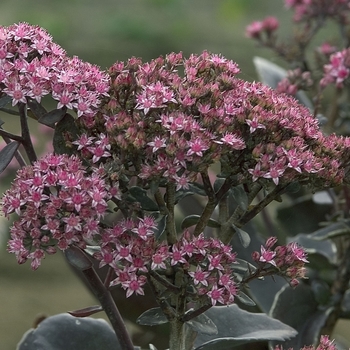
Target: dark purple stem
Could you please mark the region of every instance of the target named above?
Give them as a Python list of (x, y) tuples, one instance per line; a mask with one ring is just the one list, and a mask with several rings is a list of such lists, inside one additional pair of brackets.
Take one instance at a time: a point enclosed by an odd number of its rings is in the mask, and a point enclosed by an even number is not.
[(30, 135), (30, 132), (27, 120), (27, 115), (26, 104), (22, 103), (19, 103), (18, 110), (19, 108), (22, 139), (22, 144), (25, 149), (26, 152), (30, 163), (33, 164), (37, 159), (36, 153), (34, 148), (32, 142)]
[(88, 282), (94, 294), (98, 299), (101, 305), (109, 319), (119, 341), (121, 348), (127, 350), (135, 350), (123, 320), (115, 303), (112, 297), (110, 292), (101, 280), (94, 269), (92, 267), (82, 271)]

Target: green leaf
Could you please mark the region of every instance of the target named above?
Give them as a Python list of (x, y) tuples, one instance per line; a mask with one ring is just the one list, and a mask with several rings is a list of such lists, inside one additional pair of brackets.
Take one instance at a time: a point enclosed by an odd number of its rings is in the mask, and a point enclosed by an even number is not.
[(317, 240), (324, 240), (344, 235), (349, 235), (350, 233), (350, 219), (338, 222), (337, 222), (318, 230), (314, 232), (310, 235), (311, 238)]
[(87, 246), (84, 250), (84, 252), (91, 256), (92, 256), (96, 253), (99, 253), (101, 251), (101, 247), (99, 246), (95, 246), (89, 245), (91, 246)]
[(215, 181), (213, 186), (215, 193), (217, 193), (225, 182), (226, 179), (224, 178), (217, 178)]
[(196, 194), (192, 191), (188, 190), (178, 190), (180, 191), (176, 191), (175, 196), (175, 203), (176, 205), (179, 201), (188, 196), (190, 196)]
[(141, 325), (153, 326), (156, 325), (164, 324), (169, 322), (167, 318), (161, 309), (161, 308), (157, 307), (148, 310), (143, 313), (137, 318), (136, 322)]
[[(198, 215), (192, 214), (194, 215), (190, 215), (184, 218), (181, 224), (181, 229), (184, 229), (192, 226), (197, 224), (202, 216)], [(209, 227), (216, 228), (220, 228), (221, 226), (219, 222), (213, 219), (209, 219), (207, 225)]]
[[(275, 89), (280, 81), (288, 75), (286, 70), (279, 66), (266, 59), (259, 57), (254, 57), (253, 62), (262, 83)], [(302, 91), (297, 91), (296, 97), (299, 101), (301, 103), (307, 107), (311, 110), (313, 109), (312, 103), (305, 93)]]
[(187, 325), (192, 328), (195, 332), (202, 334), (211, 335), (215, 335), (219, 332), (218, 331), (216, 326), (210, 318), (204, 314), (202, 314), (186, 322), (186, 326)]
[(315, 299), (319, 305), (325, 305), (329, 302), (331, 297), (331, 293), (329, 285), (324, 281), (319, 279), (312, 279), (311, 282), (311, 288), (314, 294)]
[(250, 297), (241, 291), (240, 290), (236, 296), (236, 298), (243, 304), (249, 306), (255, 306), (256, 304)]
[(207, 195), (202, 184), (196, 183), (192, 183), (190, 184), (189, 185), (189, 190), (192, 192), (202, 196), (207, 196)]
[(196, 339), (195, 344), (195, 350), (207, 350), (230, 349), (241, 344), (252, 343), (260, 341), (277, 340), (281, 341), (296, 336), (296, 331), (289, 326), (262, 313), (252, 313), (242, 310), (237, 305), (213, 307), (204, 313), (215, 323), (218, 330), (217, 335), (209, 335), (199, 334)]
[(92, 267), (92, 263), (91, 261), (81, 249), (75, 246), (71, 246), (65, 250), (64, 253), (65, 256), (70, 265), (74, 266), (76, 268), (81, 271), (83, 271), (91, 268)]
[(159, 240), (165, 231), (166, 227), (166, 223), (167, 215), (162, 215), (160, 219), (157, 220), (158, 225), (156, 231), (154, 233), (156, 240)]
[(349, 289), (345, 292), (344, 297), (344, 298), (342, 302), (341, 311), (342, 309), (340, 317), (343, 318), (350, 319), (350, 291)]
[(233, 187), (231, 190), (235, 201), (240, 207), (243, 210), (247, 210), (248, 206), (248, 197), (242, 185), (239, 186)]
[(250, 273), (254, 273), (257, 269), (256, 267), (247, 261), (239, 258), (236, 258), (235, 263), (231, 266), (234, 272), (236, 272), (242, 275), (246, 274), (248, 271), (249, 275)]
[(69, 350), (94, 350), (98, 349), (109, 350), (123, 350), (119, 343), (113, 330), (107, 322), (103, 319), (83, 318), (77, 318), (67, 314), (60, 314), (46, 318), (40, 323), (37, 328), (27, 331), (18, 345), (16, 350), (56, 350), (60, 349)]
[(20, 143), (16, 141), (12, 141), (3, 148), (0, 152), (0, 174), (5, 170), (13, 158), (16, 153)]
[(321, 332), (333, 310), (332, 308), (320, 310), (313, 291), (311, 287), (303, 283), (293, 289), (288, 284), (283, 288), (276, 295), (274, 303), (272, 306), (270, 314), (273, 317), (294, 328), (298, 331), (298, 336), (282, 344), (284, 348), (302, 348), (305, 344), (312, 345), (317, 345)]
[(243, 247), (246, 248), (248, 247), (251, 241), (249, 234), (240, 228), (234, 225), (232, 225), (233, 228), (236, 232)]
[(139, 202), (142, 208), (143, 209), (147, 211), (159, 211), (158, 205), (150, 198), (148, 197), (147, 192), (147, 191), (138, 186), (134, 186), (129, 189), (129, 194), (131, 195), (131, 199), (129, 195), (128, 199), (134, 202)]
[(36, 120), (38, 120), (42, 117), (48, 113), (46, 109), (39, 103), (35, 100), (29, 100), (27, 103), (29, 108), (28, 115), (32, 118)]
[(55, 153), (60, 154), (66, 154), (70, 155), (74, 154), (74, 148), (70, 147), (66, 144), (67, 136), (70, 139), (75, 140), (77, 137), (79, 131), (75, 123), (75, 119), (69, 114), (65, 114), (63, 118), (56, 124), (55, 129), (53, 140), (53, 145)]
[(0, 108), (3, 108), (12, 101), (12, 97), (8, 96), (9, 95), (4, 95), (4, 96), (0, 98)]
[(39, 123), (52, 127), (57, 123), (62, 120), (66, 113), (66, 108), (62, 108), (58, 109), (55, 109), (41, 116), (38, 120)]

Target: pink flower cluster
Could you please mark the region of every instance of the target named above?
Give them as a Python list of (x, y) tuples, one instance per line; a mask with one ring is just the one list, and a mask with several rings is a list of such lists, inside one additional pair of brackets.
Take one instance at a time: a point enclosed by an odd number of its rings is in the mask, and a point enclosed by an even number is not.
[(330, 17), (337, 20), (342, 23), (346, 24), (347, 22), (346, 12), (349, 11), (349, 0), (289, 0), (285, 0), (286, 7), (295, 9), (294, 18), (296, 22), (312, 20), (313, 19), (323, 19), (327, 17)]
[(100, 260), (100, 266), (109, 265), (115, 270), (116, 278), (111, 282), (111, 286), (120, 285), (126, 290), (127, 298), (134, 293), (144, 295), (143, 287), (150, 275), (150, 271), (155, 272), (160, 278), (159, 282), (165, 281), (164, 288), (171, 284), (176, 288), (175, 281), (171, 281), (170, 277), (173, 273), (167, 275), (167, 271), (182, 269), (184, 273), (181, 282), (194, 290), (187, 297), (197, 301), (198, 297), (214, 305), (219, 304), (232, 304), (238, 291), (238, 287), (234, 280), (233, 273), (231, 265), (235, 262), (236, 255), (232, 252), (232, 248), (213, 238), (204, 238), (203, 233), (197, 237), (190, 237), (189, 232), (185, 232), (182, 237), (176, 244), (170, 245), (156, 241), (153, 235), (157, 225), (152, 217), (145, 217), (144, 219), (132, 220), (125, 220), (106, 230), (101, 236), (101, 250), (94, 256)]
[(350, 49), (343, 49), (345, 50), (334, 53), (330, 56), (330, 62), (324, 66), (324, 75), (320, 82), (321, 87), (324, 87), (330, 84), (335, 84), (337, 88), (342, 88), (346, 79), (349, 77), (350, 71)]
[(2, 199), (2, 210), (6, 217), (15, 212), (20, 218), (11, 226), (11, 238), (8, 243), (8, 251), (15, 254), (19, 263), (23, 263), (28, 259), (32, 260), (31, 265), (33, 269), (38, 268), (46, 253), (50, 254), (55, 253), (57, 247), (62, 250), (73, 244), (84, 248), (87, 242), (91, 244), (95, 235), (99, 233), (99, 224), (102, 217), (106, 214), (107, 202), (111, 196), (109, 189), (103, 178), (103, 173), (102, 169), (96, 169), (90, 176), (86, 171), (80, 160), (74, 156), (48, 154), (32, 166), (25, 167), (18, 171), (16, 178), (11, 187), (4, 195)]
[(307, 90), (313, 85), (313, 81), (311, 75), (309, 71), (302, 72), (300, 68), (298, 68), (293, 70), (289, 70), (286, 77), (279, 82), (275, 90), (280, 93), (285, 93), (290, 95), (295, 96), (299, 90)]
[(277, 237), (269, 237), (264, 246), (262, 244), (260, 252), (256, 251), (252, 253), (252, 257), (255, 262), (257, 262), (260, 270), (269, 267), (273, 267), (277, 270), (276, 273), (289, 279), (291, 287), (297, 286), (299, 283), (298, 278), (302, 278), (305, 277), (305, 269), (304, 265), (308, 262), (306, 253), (304, 249), (296, 243), (292, 242), (286, 245), (280, 246), (276, 246), (277, 241)]
[[(320, 338), (320, 342), (318, 346), (316, 346), (316, 347), (312, 345), (310, 346), (305, 346), (299, 350), (337, 350), (337, 348), (335, 344), (334, 345), (334, 340), (330, 340), (329, 337), (330, 336), (322, 335)], [(279, 345), (275, 347), (274, 350), (283, 350), (283, 346)], [(294, 350), (291, 348), (287, 349), (290, 350)]]
[(143, 180), (145, 186), (148, 182), (165, 180), (175, 183), (177, 190), (189, 188), (189, 184), (196, 179), (199, 173), (217, 161), (222, 162), (223, 172), (229, 176), (237, 176), (241, 183), (256, 181), (275, 184), (306, 180), (313, 185), (327, 186), (343, 182), (344, 168), (348, 162), (349, 139), (323, 135), (315, 118), (293, 98), (276, 92), (260, 83), (243, 81), (235, 77), (239, 71), (237, 64), (220, 56), (204, 52), (200, 55), (191, 55), (187, 60), (180, 54), (173, 53), (145, 64), (135, 57), (126, 63), (118, 62), (110, 68), (111, 81), (110, 98), (100, 109), (94, 127), (85, 127), (84, 131), (74, 143), (83, 157), (97, 164), (112, 161), (116, 158), (125, 160), (123, 165), (128, 177), (133, 176)]
[(30, 99), (40, 102), (43, 97), (47, 95), (58, 101), (57, 108), (65, 107), (76, 111), (78, 117), (92, 119), (101, 100), (106, 95), (109, 87), (109, 80), (108, 75), (96, 66), (82, 61), (78, 57), (69, 58), (60, 46), (53, 42), (51, 36), (42, 28), (24, 23), (19, 23), (8, 27), (0, 26), (0, 92), (12, 97), (12, 106), (20, 102), (25, 103)]
[(279, 25), (279, 21), (274, 17), (270, 16), (263, 19), (265, 20), (259, 21), (255, 21), (246, 27), (246, 35), (249, 39), (250, 38), (260, 39), (263, 34), (265, 34), (269, 38), (271, 35), (273, 33), (278, 29)]

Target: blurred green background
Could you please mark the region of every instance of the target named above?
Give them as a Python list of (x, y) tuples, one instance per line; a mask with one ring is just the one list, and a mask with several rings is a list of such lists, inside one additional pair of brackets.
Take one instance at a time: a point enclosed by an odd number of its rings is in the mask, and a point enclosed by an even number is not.
[[(287, 37), (290, 30), (292, 13), (286, 11), (282, 0), (101, 0), (2, 0), (0, 7), (0, 25), (6, 26), (17, 22), (24, 21), (44, 27), (53, 35), (55, 41), (68, 51), (69, 56), (77, 55), (82, 59), (98, 65), (103, 69), (108, 68), (116, 61), (125, 60), (132, 56), (142, 57), (144, 61), (175, 51), (181, 51), (187, 56), (192, 53), (199, 53), (205, 50), (222, 54), (238, 63), (242, 71), (241, 78), (248, 80), (256, 80), (257, 76), (253, 67), (252, 56), (259, 55), (278, 63), (278, 59), (266, 50), (257, 48), (255, 43), (244, 36), (245, 26), (254, 20), (261, 19), (268, 15), (274, 15), (283, 21), (282, 36)], [(37, 272), (31, 271), (29, 264), (18, 266), (13, 255), (6, 254), (5, 243), (8, 233), (7, 222), (0, 218), (0, 243), (2, 242), (0, 256), (0, 349), (9, 350), (15, 349), (17, 343), (25, 331), (30, 328), (34, 319), (41, 314), (50, 315), (89, 306), (97, 303), (92, 296), (66, 265), (60, 254), (47, 258)], [(152, 328), (147, 335), (147, 340), (157, 345), (157, 335)], [(11, 123), (12, 116), (4, 117), (5, 127)], [(0, 180), (1, 191), (8, 185), (5, 180)]]

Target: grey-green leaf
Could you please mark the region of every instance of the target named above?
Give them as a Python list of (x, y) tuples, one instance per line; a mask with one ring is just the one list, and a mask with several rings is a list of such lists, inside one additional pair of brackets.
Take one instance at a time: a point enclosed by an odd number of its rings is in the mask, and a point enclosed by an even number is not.
[(6, 105), (12, 101), (12, 97), (8, 96), (9, 95), (4, 95), (4, 96), (0, 98), (0, 108), (4, 108)]
[(215, 324), (207, 315), (203, 314), (200, 315), (186, 322), (186, 325), (190, 326), (192, 329), (198, 333), (202, 334), (211, 335), (216, 335), (218, 332), (217, 328)]
[(44, 116), (48, 113), (46, 109), (39, 103), (35, 100), (29, 100), (27, 103), (29, 108), (28, 115), (33, 118), (37, 120), (38, 120)]
[(159, 306), (148, 310), (141, 314), (136, 321), (138, 324), (143, 325), (151, 326), (163, 324), (168, 323), (168, 319), (167, 318)]
[[(192, 226), (197, 224), (202, 216), (198, 215), (192, 214), (194, 215), (190, 215), (184, 218), (181, 224), (181, 229), (184, 229)], [(213, 219), (209, 219), (207, 225), (209, 227), (216, 228), (220, 228), (221, 226), (219, 222)]]
[(252, 313), (242, 310), (236, 305), (225, 307), (221, 306), (217, 307), (213, 307), (204, 313), (216, 324), (218, 331), (218, 335), (209, 335), (199, 334), (195, 342), (195, 350), (207, 350), (230, 349), (236, 346), (247, 343), (252, 343), (260, 341), (277, 340), (282, 341), (294, 337), (297, 333), (294, 329), (289, 326), (262, 313)]
[(63, 252), (69, 264), (73, 266), (79, 270), (82, 271), (86, 270), (92, 267), (92, 263), (91, 261), (81, 249), (75, 246), (71, 246)]
[(282, 344), (284, 348), (300, 348), (306, 344), (312, 345), (316, 345), (322, 330), (331, 314), (333, 310), (332, 308), (320, 309), (317, 301), (315, 298), (314, 292), (310, 286), (305, 284), (301, 284), (294, 289), (287, 285), (281, 289), (279, 293), (276, 294), (274, 303), (271, 309), (270, 315), (275, 318), (289, 325), (298, 331), (298, 336)]
[(53, 140), (53, 145), (55, 153), (60, 154), (66, 154), (71, 155), (74, 153), (74, 149), (66, 144), (67, 138), (68, 137), (71, 139), (75, 140), (79, 131), (75, 123), (74, 117), (67, 113), (56, 125)]
[(246, 248), (248, 247), (251, 241), (249, 234), (245, 231), (238, 227), (234, 225), (232, 225), (233, 228), (236, 232), (243, 247)]
[(244, 189), (242, 185), (231, 188), (233, 189), (232, 190), (232, 193), (236, 203), (239, 205), (242, 210), (247, 210), (248, 206), (248, 198), (247, 194)]
[(157, 240), (161, 238), (162, 235), (165, 231), (166, 227), (166, 223), (167, 215), (162, 215), (160, 219), (157, 220), (157, 228), (154, 233), (155, 237)]
[(240, 290), (236, 296), (236, 298), (243, 304), (249, 306), (255, 306), (256, 304), (249, 296), (241, 291)]
[(99, 349), (110, 350), (123, 350), (119, 343), (113, 330), (107, 322), (103, 319), (83, 318), (77, 318), (67, 314), (60, 314), (47, 318), (39, 324), (37, 328), (27, 331), (18, 345), (16, 350), (95, 350)]
[(39, 123), (52, 127), (64, 117), (66, 113), (66, 108), (61, 108), (59, 109), (55, 109), (41, 116), (38, 120)]
[(20, 144), (20, 143), (16, 141), (12, 141), (3, 148), (0, 152), (0, 174), (5, 170), (15, 155)]
[(147, 191), (138, 186), (134, 186), (129, 189), (129, 194), (132, 196), (128, 198), (132, 201), (139, 202), (142, 208), (143, 209), (147, 211), (159, 211), (158, 205), (150, 198), (148, 197), (147, 192)]
[(349, 235), (350, 233), (350, 219), (338, 222), (337, 222), (313, 232), (310, 236), (312, 238), (316, 240), (323, 240), (343, 235)]
[[(281, 67), (266, 59), (259, 57), (254, 57), (253, 62), (258, 74), (260, 79), (265, 85), (269, 86), (274, 89), (276, 88), (278, 84), (282, 79), (286, 77), (287, 71)], [(312, 103), (305, 93), (302, 91), (297, 91), (296, 97), (300, 102), (311, 110), (313, 109)]]

